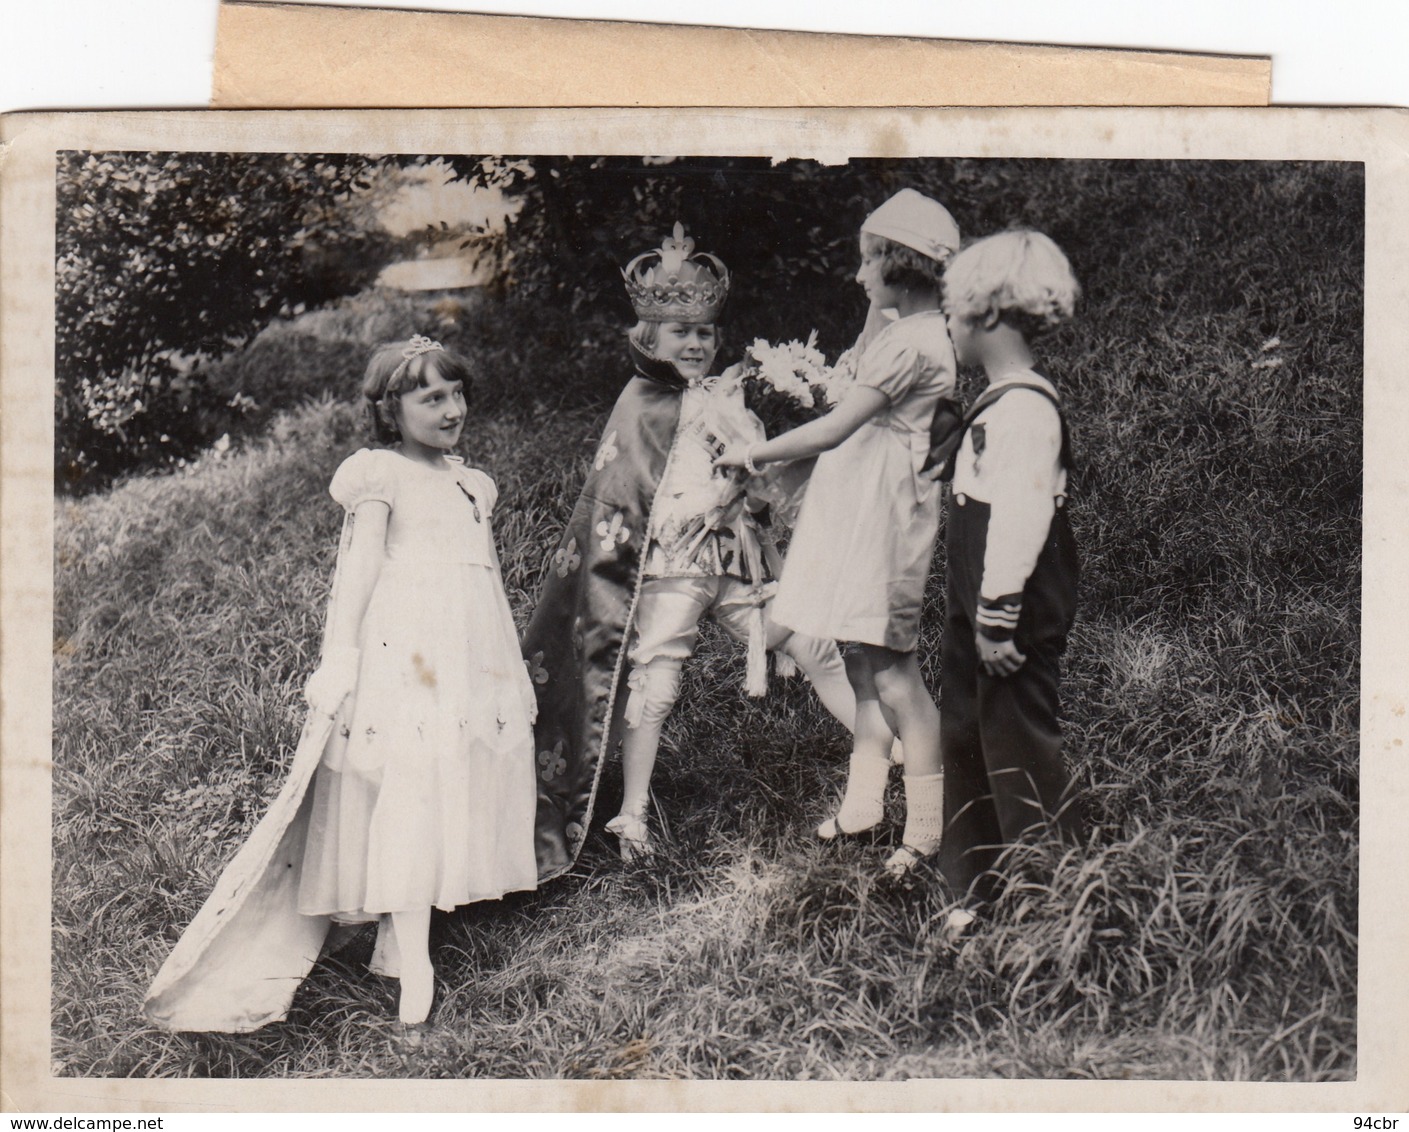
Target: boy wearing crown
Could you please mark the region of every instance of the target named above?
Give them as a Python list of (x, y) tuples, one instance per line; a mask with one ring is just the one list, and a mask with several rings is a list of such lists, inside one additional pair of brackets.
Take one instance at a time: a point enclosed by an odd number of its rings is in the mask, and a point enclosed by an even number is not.
[(718, 257), (698, 252), (678, 223), (660, 248), (634, 258), (622, 273), (638, 322), (627, 334), (632, 373), (613, 410), (577, 503), (548, 566), (537, 606), (522, 648), (539, 696), (536, 743), (539, 777), (537, 840), (540, 879), (558, 875), (574, 862), (592, 815), (601, 768), (615, 738), (622, 741), (624, 792), (621, 812), (607, 824), (627, 861), (652, 851), (646, 815), (650, 779), (664, 725), (679, 692), (682, 664), (694, 651), (699, 622), (707, 615), (750, 649), (750, 693), (762, 694), (765, 646), (796, 660), (831, 713), (850, 729), (856, 707), (836, 645), (776, 627), (766, 615), (775, 583), (749, 501), (738, 481), (713, 475), (713, 461), (727, 442), (763, 438), (762, 425), (745, 409), (738, 380), (710, 376), (718, 346), (717, 321), (729, 289), (729, 273)]

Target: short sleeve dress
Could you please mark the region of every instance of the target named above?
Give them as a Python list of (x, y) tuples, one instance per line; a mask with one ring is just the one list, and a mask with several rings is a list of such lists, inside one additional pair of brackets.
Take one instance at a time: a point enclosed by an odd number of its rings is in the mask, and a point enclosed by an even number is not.
[(388, 912), (456, 906), (537, 886), (533, 836), (536, 801), (532, 724), (536, 702), (492, 550), (491, 516), (498, 491), (489, 476), (450, 456), (434, 468), (390, 450), (363, 450), (348, 458), (335, 475), (329, 491), (350, 515), (365, 500), (380, 500), (390, 507), (383, 565), (362, 623), (357, 686), (340, 710), (316, 777), (299, 890), (300, 912), (356, 922)]
[(857, 362), (857, 383), (883, 392), (888, 404), (839, 446), (819, 456), (811, 476), (770, 616), (789, 629), (826, 639), (874, 644), (905, 653), (916, 649), (924, 590), (940, 523), (940, 487), (919, 475), (929, 448), (929, 429), (937, 402), (955, 391), (955, 359), (942, 312), (917, 313), (885, 325), (863, 348)]

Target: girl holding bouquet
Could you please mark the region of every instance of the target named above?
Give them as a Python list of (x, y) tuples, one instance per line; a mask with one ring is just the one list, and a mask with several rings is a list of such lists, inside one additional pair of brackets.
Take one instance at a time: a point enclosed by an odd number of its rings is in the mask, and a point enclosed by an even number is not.
[(923, 474), (936, 406), (955, 392), (955, 358), (940, 305), (942, 270), (959, 245), (958, 227), (942, 204), (906, 188), (884, 203), (863, 224), (860, 235), (861, 264), (856, 276), (871, 301), (867, 322), (855, 348), (855, 379), (850, 389), (830, 413), (766, 441), (732, 445), (715, 465), (756, 473), (764, 465), (817, 456), (772, 612), (773, 619), (796, 632), (846, 643), (845, 665), (858, 705), (846, 795), (838, 812), (817, 829), (820, 838), (867, 834), (881, 819), (892, 746), (897, 733), (905, 753), (906, 822), (901, 848), (887, 861), (887, 872), (902, 878), (938, 849), (943, 826), (943, 801), (938, 712), (915, 659), (923, 594), (940, 522), (941, 500), (938, 485)]
[(713, 461), (726, 442), (763, 438), (762, 426), (745, 408), (739, 379), (709, 376), (718, 350), (717, 321), (729, 288), (728, 270), (716, 257), (695, 251), (679, 223), (660, 248), (636, 257), (622, 273), (638, 321), (627, 337), (633, 372), (612, 412), (573, 514), (546, 568), (543, 588), (522, 648), (538, 692), (537, 759), (539, 770), (538, 839), (540, 879), (560, 874), (575, 860), (591, 817), (604, 758), (616, 736), (621, 735), (624, 788), (621, 812), (608, 823), (626, 860), (648, 855), (652, 847), (647, 817), (650, 781), (665, 722), (678, 696), (683, 662), (693, 654), (700, 621), (707, 615), (750, 650), (749, 692), (761, 695), (766, 685), (766, 647), (784, 653), (802, 667), (827, 709), (850, 729), (856, 704), (835, 644), (777, 626), (766, 611), (775, 588), (767, 552), (741, 483), (713, 474)]

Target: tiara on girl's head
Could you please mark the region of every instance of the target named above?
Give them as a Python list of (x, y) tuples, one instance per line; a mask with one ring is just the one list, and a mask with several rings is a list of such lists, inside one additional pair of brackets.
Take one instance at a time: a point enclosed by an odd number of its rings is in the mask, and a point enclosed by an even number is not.
[(408, 360), (425, 353), (437, 351), (443, 351), (444, 347), (440, 343), (422, 335), (415, 334), (410, 337), (408, 346), (402, 350), (402, 357)]
[[(672, 235), (663, 241), (661, 247), (635, 257), (622, 271), (628, 295), (638, 318), (644, 321), (677, 321), (695, 323), (711, 323), (716, 321), (727, 296), (730, 282), (727, 268), (718, 258), (708, 253), (694, 253), (694, 240), (684, 235), (683, 225), (677, 221)], [(657, 262), (645, 265), (652, 256)]]
[(422, 355), (433, 352), (443, 352), (444, 348), (440, 343), (422, 335), (415, 334), (410, 337), (408, 345), (401, 351), (402, 361), (393, 372), (387, 383), (387, 389), (393, 388), (398, 379), (403, 375), (409, 366), (411, 361)]

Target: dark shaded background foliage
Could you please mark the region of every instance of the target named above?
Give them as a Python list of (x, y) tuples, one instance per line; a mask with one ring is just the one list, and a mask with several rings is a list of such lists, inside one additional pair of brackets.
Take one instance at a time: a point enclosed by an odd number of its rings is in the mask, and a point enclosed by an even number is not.
[[(901, 186), (913, 186), (944, 201), (970, 237), (1017, 224), (1043, 229), (1068, 251), (1092, 303), (1120, 298), (1120, 346), (1162, 337), (1178, 319), (1236, 313), (1264, 335), (1295, 333), (1315, 312), (1280, 308), (1272, 282), (1289, 267), (1253, 216), (1295, 205), (1300, 227), (1283, 234), (1335, 253), (1358, 242), (1364, 203), (1356, 169), (1319, 177), (1300, 165), (956, 159), (857, 161), (842, 169), (744, 158), (693, 158), (654, 163), (637, 158), (479, 158), (444, 156), (462, 179), (523, 197), (526, 206), (508, 234), (510, 272), (495, 322), (553, 357), (534, 396), (585, 403), (612, 395), (617, 379), (608, 362), (628, 313), (621, 298), (619, 267), (683, 219), (699, 247), (718, 253), (734, 271), (725, 334), (731, 356), (756, 335), (776, 340), (818, 329), (820, 346), (831, 356), (848, 346), (865, 303), (852, 278), (858, 225), (875, 205)], [(428, 159), (338, 155), (66, 153), (59, 168), (58, 287), (59, 487), (99, 486), (118, 474), (190, 455), (226, 430), (240, 430), (240, 411), (206, 381), (212, 363), (244, 344), (269, 320), (365, 287), (400, 245), (367, 222), (376, 201), (375, 171)], [(1180, 424), (1190, 442), (1205, 442), (1229, 423), (1211, 403), (1201, 418)], [(1156, 249), (1140, 238), (1154, 224), (1162, 236)], [(1134, 265), (1140, 288), (1121, 292)], [(480, 325), (475, 331), (492, 342), (496, 327)], [(1095, 338), (1084, 320), (1081, 339)]]
[[(206, 387), (203, 364), (243, 344), (271, 319), (354, 290), (370, 281), (389, 242), (362, 224), (354, 199), (372, 186), (367, 176), (382, 160), (354, 155), (92, 152), (66, 151), (58, 154), (56, 260), (56, 482), (59, 489), (100, 486), (121, 473), (189, 455), (221, 433), (232, 409)], [(329, 247), (360, 253), (330, 261)]]

